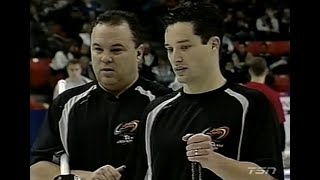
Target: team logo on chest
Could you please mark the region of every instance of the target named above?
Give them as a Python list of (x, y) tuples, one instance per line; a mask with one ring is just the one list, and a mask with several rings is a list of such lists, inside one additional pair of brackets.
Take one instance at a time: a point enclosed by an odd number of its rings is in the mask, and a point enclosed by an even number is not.
[(122, 123), (117, 126), (114, 130), (114, 135), (117, 136), (117, 144), (127, 144), (132, 142), (134, 138), (136, 133), (135, 130), (137, 129), (139, 122), (139, 120), (133, 120), (133, 121), (126, 123)]
[(230, 128), (226, 126), (221, 126), (223, 127), (213, 128), (208, 128), (205, 132), (205, 134), (210, 136), (212, 140), (212, 144), (215, 149), (218, 149), (223, 147), (224, 145), (222, 142), (228, 135), (230, 131)]

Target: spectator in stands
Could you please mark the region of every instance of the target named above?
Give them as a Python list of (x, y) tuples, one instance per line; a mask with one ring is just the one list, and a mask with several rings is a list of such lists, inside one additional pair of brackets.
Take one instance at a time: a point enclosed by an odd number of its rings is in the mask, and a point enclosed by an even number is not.
[(222, 44), (221, 56), (223, 57), (221, 57), (222, 61), (221, 64), (223, 68), (225, 66), (226, 62), (232, 62), (232, 55), (234, 51), (234, 47), (232, 51), (230, 51), (230, 46), (227, 44)]
[(166, 56), (160, 56), (159, 58), (158, 65), (152, 68), (152, 71), (155, 75), (155, 80), (159, 83), (165, 86), (167, 86), (174, 81), (175, 77), (174, 72), (173, 72), (170, 64), (168, 58), (167, 60)]
[(143, 46), (144, 47), (143, 56), (144, 61), (143, 64), (148, 67), (152, 69), (152, 68), (158, 64), (158, 57), (154, 50), (154, 48), (153, 50), (149, 43), (144, 43)]
[(233, 37), (236, 34), (237, 30), (237, 23), (236, 21), (232, 10), (228, 10), (225, 18), (224, 19), (225, 33), (228, 34)]
[(79, 7), (80, 11), (82, 11), (87, 18), (88, 16), (90, 21), (91, 21), (95, 19), (97, 15), (99, 15), (103, 10), (101, 5), (98, 1), (92, 0), (83, 0), (84, 3)]
[[(66, 83), (66, 90), (72, 88), (83, 85), (92, 81), (92, 80), (86, 77), (81, 75), (82, 73), (82, 69), (81, 62), (77, 59), (73, 59), (68, 62), (66, 69), (67, 69), (68, 77), (65, 79)], [(53, 97), (54, 98), (56, 98), (59, 94), (57, 85), (54, 90)]]
[(222, 73), (227, 80), (231, 82), (237, 82), (237, 73), (238, 69), (234, 67), (232, 59), (232, 55), (233, 51), (230, 52), (228, 49), (228, 45), (226, 44), (222, 44), (221, 51), (220, 68)]
[[(59, 156), (63, 151), (69, 156), (70, 162), (69, 166), (73, 173), (80, 176), (81, 179), (104, 179), (103, 175), (105, 171), (109, 171), (111, 167), (105, 165), (109, 164), (116, 167), (123, 165), (127, 157), (127, 153), (132, 145), (143, 110), (150, 101), (160, 96), (171, 92), (170, 89), (140, 77), (138, 73), (138, 61), (142, 56), (143, 49), (138, 21), (134, 14), (121, 11), (108, 11), (99, 15), (96, 21), (91, 36), (91, 52), (92, 64), (97, 81), (93, 81), (84, 85), (76, 87), (64, 92), (54, 99), (48, 110), (48, 115), (40, 132), (39, 137), (35, 142), (31, 150), (31, 165), (30, 169), (31, 179), (47, 180), (51, 180), (59, 174)], [(116, 176), (120, 176), (119, 172)]]
[(231, 39), (229, 34), (224, 34), (222, 41), (222, 45), (224, 46), (225, 44), (227, 48), (226, 51), (227, 49), (227, 53), (235, 51), (234, 50), (234, 44), (232, 40)]
[(289, 40), (290, 32), (290, 8), (284, 8), (281, 14), (280, 19), (280, 30), (281, 38), (283, 38), (285, 40)]
[(155, 75), (152, 71), (152, 68), (145, 65), (144, 63), (145, 59), (144, 60), (143, 56), (139, 62), (138, 66), (139, 70), (139, 74), (140, 76), (152, 81), (155, 81)]
[(290, 67), (289, 63), (290, 57), (288, 56), (281, 56), (278, 61), (275, 62), (268, 67), (272, 70), (272, 71), (274, 75), (282, 75), (286, 74), (286, 75), (290, 74)]
[(77, 57), (80, 53), (80, 49), (81, 45), (76, 41), (72, 39), (69, 39), (65, 45), (65, 48), (56, 52), (54, 57), (53, 57), (52, 61), (49, 66), (50, 66), (51, 72), (52, 75), (55, 76), (59, 74), (61, 74), (65, 77), (67, 77), (66, 67), (69, 61), (76, 58), (80, 58), (78, 57)]
[(249, 67), (249, 73), (251, 77), (251, 78), (250, 82), (246, 83), (246, 86), (260, 91), (266, 95), (269, 100), (272, 104), (276, 111), (278, 119), (280, 126), (280, 134), (281, 150), (284, 151), (285, 147), (285, 132), (284, 125), (285, 119), (283, 107), (280, 100), (280, 94), (265, 84), (266, 77), (268, 73), (268, 67), (265, 59), (260, 57), (256, 57), (254, 58), (253, 58), (251, 63)]
[(235, 67), (234, 69), (233, 63), (231, 61), (227, 61), (229, 62), (226, 62), (223, 70), (222, 71), (223, 74), (226, 79), (231, 82), (237, 83), (241, 83), (241, 79), (239, 77), (239, 73)]
[(270, 42), (270, 43), (266, 42), (262, 42), (260, 47), (260, 51), (258, 55), (256, 56), (264, 58), (266, 60), (268, 68), (268, 73), (266, 77), (265, 84), (266, 84), (271, 88), (275, 90), (275, 80), (274, 75), (279, 74), (287, 74), (289, 73), (288, 56), (287, 54), (283, 54), (283, 56), (279, 57), (280, 56), (275, 56), (271, 51), (269, 47), (270, 47), (271, 43), (275, 43), (277, 42)]
[(60, 51), (65, 50), (65, 44), (67, 44), (68, 38), (63, 26), (61, 24), (53, 22), (49, 22), (51, 23), (47, 23), (48, 29), (48, 36), (46, 40), (47, 41), (43, 43), (44, 47), (42, 48), (44, 52), (45, 51), (46, 51), (47, 57), (52, 58), (55, 56), (56, 52)]
[(91, 59), (90, 46), (88, 46), (84, 44), (82, 44), (81, 49), (81, 58), (80, 56), (79, 60), (81, 64), (82, 70), (82, 75), (89, 78), (90, 79), (95, 80), (95, 76), (92, 68)]
[(279, 22), (277, 18), (276, 18), (274, 14), (274, 10), (271, 8), (266, 8), (265, 10), (265, 14), (257, 19), (256, 21), (257, 37), (258, 40), (275, 40), (279, 38), (280, 31), (279, 26)]
[(83, 25), (81, 32), (80, 31), (79, 35), (82, 40), (84, 45), (89, 46), (90, 46), (90, 41), (91, 37), (90, 36), (91, 30), (91, 26), (90, 22), (85, 22)]
[(253, 57), (252, 53), (248, 51), (248, 48), (246, 42), (239, 42), (238, 46), (237, 47), (232, 54), (232, 59), (233, 65), (235, 69), (234, 81), (237, 83), (244, 83), (248, 81), (249, 79), (247, 70), (251, 60)]
[(260, 46), (260, 51), (258, 55), (260, 57), (264, 58), (266, 60), (268, 67), (273, 63), (275, 62), (275, 57), (270, 53), (269, 46), (267, 42), (262, 42)]
[(244, 66), (249, 64), (253, 56), (251, 52), (248, 51), (248, 48), (246, 42), (239, 42), (238, 46), (235, 49), (233, 54), (232, 55), (232, 60), (234, 64), (235, 67), (239, 69), (243, 69)]
[(240, 41), (253, 40), (254, 38), (254, 32), (253, 32), (251, 27), (250, 26), (250, 18), (246, 16), (244, 12), (241, 10), (237, 10), (236, 12), (235, 21), (237, 22), (236, 25), (236, 40)]
[(158, 65), (158, 56), (152, 48), (149, 43), (145, 42), (143, 45), (144, 49), (143, 54), (143, 56), (139, 63), (139, 72), (141, 76), (149, 80), (154, 81), (155, 81), (155, 75), (152, 71), (152, 68)]
[(37, 8), (35, 3), (30, 3), (30, 53), (31, 57), (37, 57), (42, 56), (44, 55), (39, 55), (39, 53), (41, 50), (41, 43), (45, 38), (45, 30), (41, 23), (41, 20), (39, 16)]

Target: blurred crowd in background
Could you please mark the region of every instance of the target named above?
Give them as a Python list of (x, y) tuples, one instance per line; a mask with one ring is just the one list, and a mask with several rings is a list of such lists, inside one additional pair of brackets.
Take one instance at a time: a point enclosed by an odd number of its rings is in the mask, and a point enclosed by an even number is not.
[[(91, 27), (95, 17), (105, 10), (110, 9), (120, 9), (135, 12), (140, 19), (142, 26), (145, 51), (143, 60), (140, 65), (140, 71), (142, 76), (170, 87), (175, 88), (175, 77), (168, 60), (163, 44), (163, 37), (164, 29), (161, 22), (162, 15), (179, 4), (182, 0), (127, 0), (109, 1), (79, 0), (30, 0), (30, 42), (31, 94), (42, 95), (46, 102), (51, 102), (57, 81), (68, 77), (67, 65), (70, 60), (77, 59), (81, 67), (81, 75), (92, 80), (95, 79), (91, 66), (90, 53), (90, 37)], [(278, 92), (287, 92), (289, 88), (290, 39), (290, 9), (286, 0), (268, 0), (264, 1), (248, 0), (221, 0), (217, 2), (225, 12), (224, 20), (226, 32), (223, 38), (221, 65), (225, 75), (229, 80), (239, 83), (246, 83), (249, 79), (247, 64), (253, 56), (264, 57), (267, 61), (270, 71), (266, 82)]]

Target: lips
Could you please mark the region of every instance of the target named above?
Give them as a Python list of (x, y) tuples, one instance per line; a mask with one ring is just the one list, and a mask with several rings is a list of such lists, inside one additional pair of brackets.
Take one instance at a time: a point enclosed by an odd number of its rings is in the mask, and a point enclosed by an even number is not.
[(114, 77), (115, 74), (115, 70), (113, 68), (107, 67), (106, 68), (102, 68), (100, 71), (102, 76), (105, 77), (111, 78)]
[(188, 69), (186, 66), (178, 66), (173, 69), (177, 72), (182, 72)]
[(114, 69), (110, 68), (102, 68), (101, 71), (105, 71), (109, 72), (110, 71), (114, 71)]

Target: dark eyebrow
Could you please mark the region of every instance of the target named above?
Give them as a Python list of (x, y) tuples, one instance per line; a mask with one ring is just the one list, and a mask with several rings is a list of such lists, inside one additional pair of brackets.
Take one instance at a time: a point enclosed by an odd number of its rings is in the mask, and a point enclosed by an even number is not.
[[(121, 47), (126, 47), (121, 44), (117, 43), (115, 44), (114, 44), (110, 47), (116, 47), (120, 46)], [(93, 43), (92, 46), (101, 46), (97, 43)]]
[(188, 40), (182, 40), (180, 41), (176, 42), (178, 43), (191, 42)]
[[(190, 42), (189, 40), (181, 40), (176, 42), (177, 44), (181, 43)], [(169, 46), (169, 44), (165, 44), (164, 46)]]
[(101, 46), (97, 43), (93, 43), (92, 46)]
[(121, 44), (117, 43), (115, 44), (114, 44), (110, 47), (115, 47), (119, 46), (122, 47), (126, 47)]

